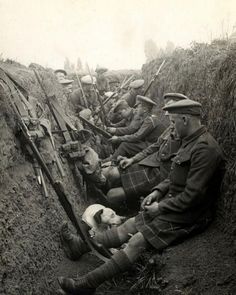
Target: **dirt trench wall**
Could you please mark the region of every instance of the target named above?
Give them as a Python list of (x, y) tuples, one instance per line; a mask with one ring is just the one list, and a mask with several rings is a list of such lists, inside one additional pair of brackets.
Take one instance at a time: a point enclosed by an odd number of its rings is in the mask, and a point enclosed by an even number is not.
[(203, 106), (203, 122), (219, 142), (226, 156), (227, 161), (226, 170), (221, 196), (218, 203), (217, 219), (223, 230), (233, 235), (236, 234), (236, 147), (236, 49), (236, 45), (230, 46), (226, 41), (214, 41), (211, 45), (194, 43), (190, 49), (185, 49), (177, 48), (172, 54), (159, 59), (154, 60), (143, 66), (142, 71), (143, 76), (148, 83), (164, 59), (166, 60), (165, 64), (158, 78), (155, 82), (150, 90), (149, 95), (157, 100), (159, 107), (163, 106), (163, 94), (170, 92), (179, 92), (185, 94), (190, 98), (201, 102)]
[[(16, 124), (12, 110), (9, 104), (9, 100), (0, 94), (0, 131), (1, 135), (0, 146), (0, 294), (14, 295), (21, 294), (53, 294), (53, 290), (52, 285), (55, 280), (55, 270), (59, 263), (63, 255), (60, 246), (58, 231), (62, 221), (67, 219), (65, 214), (57, 199), (57, 197), (48, 182), (49, 197), (45, 199), (36, 180), (33, 168), (22, 152), (21, 146), (14, 133)], [(30, 93), (43, 102), (44, 97), (36, 81), (32, 70), (15, 64), (1, 64), (1, 66), (6, 68), (10, 73), (18, 79), (21, 83)], [(82, 181), (76, 185), (66, 160), (63, 165), (66, 172), (67, 176), (63, 181), (66, 191), (69, 195), (72, 202), (77, 205), (77, 208), (82, 208), (82, 203), (81, 199), (83, 195), (82, 186)], [(52, 74), (47, 71), (41, 71), (44, 82), (48, 82), (47, 91), (57, 92), (57, 85)]]

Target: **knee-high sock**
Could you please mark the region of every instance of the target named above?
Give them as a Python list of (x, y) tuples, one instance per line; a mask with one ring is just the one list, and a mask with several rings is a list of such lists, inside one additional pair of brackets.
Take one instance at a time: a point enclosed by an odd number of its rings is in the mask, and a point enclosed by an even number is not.
[(89, 287), (95, 288), (97, 287), (105, 281), (114, 277), (114, 276), (127, 270), (131, 267), (132, 263), (129, 259), (125, 252), (122, 250), (120, 250), (113, 255), (111, 259), (110, 259), (102, 265), (94, 270), (90, 272), (82, 278), (82, 281)]
[(116, 248), (122, 245), (124, 242), (120, 240), (118, 233), (118, 231), (117, 227), (115, 227), (101, 233), (97, 233), (94, 238), (96, 242), (100, 243), (107, 248)]

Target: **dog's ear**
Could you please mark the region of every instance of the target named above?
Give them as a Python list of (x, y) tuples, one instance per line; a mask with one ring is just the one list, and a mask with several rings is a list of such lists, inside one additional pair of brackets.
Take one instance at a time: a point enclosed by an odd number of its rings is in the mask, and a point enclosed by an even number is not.
[(97, 212), (96, 213), (94, 216), (94, 219), (97, 224), (101, 224), (101, 216), (103, 213), (103, 209), (101, 209)]

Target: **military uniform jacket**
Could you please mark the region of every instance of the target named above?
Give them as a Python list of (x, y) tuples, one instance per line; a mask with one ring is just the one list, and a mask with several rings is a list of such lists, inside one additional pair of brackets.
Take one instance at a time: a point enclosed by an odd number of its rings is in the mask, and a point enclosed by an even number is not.
[(193, 134), (183, 140), (181, 147), (173, 161), (169, 177), (159, 184), (152, 190), (159, 190), (162, 196), (159, 202), (158, 218), (162, 220), (186, 224), (191, 224), (202, 218), (211, 215), (212, 205), (216, 198), (218, 188), (222, 174), (219, 168), (223, 166), (223, 160), (222, 153), (216, 141), (206, 130), (204, 126), (203, 126)]
[(121, 122), (123, 126), (119, 127), (119, 125), (117, 122), (115, 135), (119, 136), (132, 134), (133, 133), (137, 131), (140, 127), (142, 123), (142, 119), (137, 113), (133, 108), (130, 115), (126, 120)]
[(179, 149), (181, 144), (181, 140), (177, 137), (174, 131), (172, 130), (173, 128), (169, 126), (161, 135), (156, 142), (144, 150), (137, 154), (133, 157), (134, 161), (141, 165), (149, 167), (155, 167), (159, 168), (162, 180), (168, 176), (171, 166), (171, 162), (172, 163), (171, 159), (175, 157)]
[(145, 117), (147, 118), (143, 118), (142, 124), (138, 130), (133, 134), (128, 135), (120, 136), (120, 141), (133, 142), (146, 142), (148, 145), (155, 142), (163, 132), (165, 129), (164, 125), (159, 121), (158, 117), (151, 115), (149, 115)]

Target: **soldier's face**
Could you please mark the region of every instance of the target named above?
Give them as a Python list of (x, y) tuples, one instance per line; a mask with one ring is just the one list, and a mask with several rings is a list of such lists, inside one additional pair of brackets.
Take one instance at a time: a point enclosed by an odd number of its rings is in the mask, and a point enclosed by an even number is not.
[(117, 112), (120, 117), (123, 118), (127, 118), (129, 114), (129, 109), (121, 109), (121, 110)]
[(185, 115), (177, 114), (170, 114), (170, 120), (171, 122), (174, 126), (177, 133), (180, 138), (182, 138), (186, 137), (188, 133), (187, 134), (188, 129), (187, 118)]

